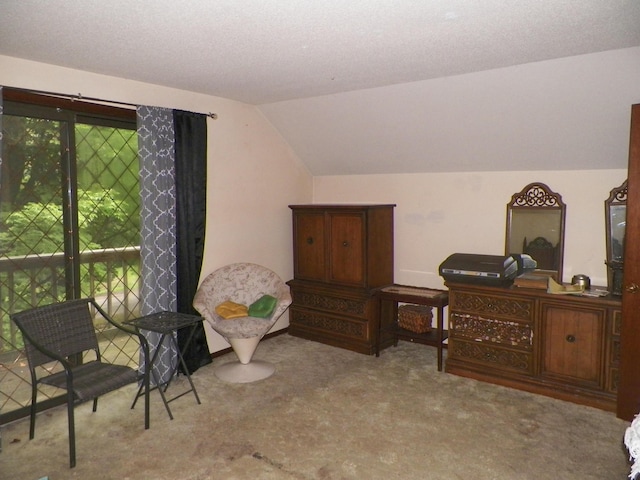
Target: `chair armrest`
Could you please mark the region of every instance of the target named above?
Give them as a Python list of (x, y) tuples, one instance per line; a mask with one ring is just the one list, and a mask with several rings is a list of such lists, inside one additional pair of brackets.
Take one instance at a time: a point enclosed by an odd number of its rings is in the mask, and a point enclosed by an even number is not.
[(142, 348), (146, 358), (149, 349), (147, 339), (137, 329), (120, 324), (114, 321), (97, 303), (94, 298), (89, 298), (88, 300), (101, 315), (102, 317), (115, 327), (120, 330), (131, 335), (138, 337), (141, 347)]

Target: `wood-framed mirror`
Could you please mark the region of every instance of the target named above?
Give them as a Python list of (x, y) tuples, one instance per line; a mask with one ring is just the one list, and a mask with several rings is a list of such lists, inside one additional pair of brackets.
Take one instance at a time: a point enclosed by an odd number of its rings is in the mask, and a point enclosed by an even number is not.
[(562, 200), (561, 195), (552, 191), (545, 183), (535, 182), (524, 187), (522, 191), (514, 194), (507, 206), (507, 212), (505, 254), (529, 254), (537, 263), (537, 269), (553, 272), (551, 276), (558, 282), (562, 282), (563, 274), (564, 238), (566, 207)]
[(626, 228), (627, 181), (626, 179), (622, 185), (611, 190), (609, 196), (605, 201), (606, 249), (606, 259), (608, 288), (611, 293), (615, 295), (622, 295), (622, 281), (624, 257), (624, 243)]

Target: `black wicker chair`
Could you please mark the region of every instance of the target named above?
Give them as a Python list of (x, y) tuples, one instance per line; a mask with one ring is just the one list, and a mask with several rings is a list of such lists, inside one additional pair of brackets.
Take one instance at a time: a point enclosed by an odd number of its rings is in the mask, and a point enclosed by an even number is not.
[[(67, 390), (70, 465), (72, 469), (76, 464), (74, 406), (93, 399), (93, 412), (97, 409), (98, 397), (132, 383), (143, 381), (145, 389), (145, 429), (149, 429), (149, 372), (147, 366), (142, 374), (136, 369), (126, 366), (107, 363), (102, 360), (94, 327), (90, 306), (115, 327), (137, 337), (144, 354), (148, 359), (148, 345), (144, 336), (113, 321), (92, 298), (67, 301), (12, 314), (11, 318), (19, 328), (24, 338), (25, 349), (32, 380), (32, 396), (30, 412), (30, 439), (34, 439), (38, 385), (41, 383)], [(41, 367), (55, 361), (60, 362), (64, 369), (53, 374)], [(91, 351), (95, 352), (87, 357), (82, 361), (83, 353)]]

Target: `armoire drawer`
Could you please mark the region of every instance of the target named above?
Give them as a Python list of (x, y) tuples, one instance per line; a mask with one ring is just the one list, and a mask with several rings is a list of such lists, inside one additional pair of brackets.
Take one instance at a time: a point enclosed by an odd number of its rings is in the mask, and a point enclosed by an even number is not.
[(358, 298), (342, 296), (334, 294), (328, 294), (324, 292), (318, 293), (314, 291), (305, 290), (301, 290), (294, 288), (292, 292), (294, 300), (294, 304), (298, 307), (305, 307), (309, 309), (320, 310), (327, 312), (338, 312), (342, 315), (347, 315), (362, 318), (366, 318), (368, 315), (371, 301), (369, 297), (364, 297)]
[(369, 331), (367, 322), (362, 320), (332, 314), (311, 309), (307, 309), (298, 307), (292, 307), (290, 314), (290, 323), (298, 327), (303, 327), (307, 329), (312, 329), (352, 338), (366, 340), (369, 338)]

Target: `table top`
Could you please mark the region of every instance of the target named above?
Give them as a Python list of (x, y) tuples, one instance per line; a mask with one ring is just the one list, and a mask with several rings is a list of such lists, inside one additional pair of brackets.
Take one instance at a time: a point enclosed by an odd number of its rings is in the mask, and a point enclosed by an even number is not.
[(161, 311), (131, 320), (128, 323), (139, 329), (147, 330), (160, 333), (170, 333), (178, 329), (196, 324), (203, 321), (202, 317), (194, 315), (175, 312)]
[(380, 297), (403, 302), (442, 307), (448, 305), (449, 292), (445, 290), (432, 289), (420, 287), (393, 284), (379, 289), (375, 293)]

